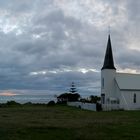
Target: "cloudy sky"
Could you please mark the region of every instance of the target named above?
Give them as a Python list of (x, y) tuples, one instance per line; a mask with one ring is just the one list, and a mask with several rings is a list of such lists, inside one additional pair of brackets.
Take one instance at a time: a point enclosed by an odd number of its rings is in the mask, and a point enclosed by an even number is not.
[(22, 0), (0, 0), (0, 90), (17, 89), (46, 90), (57, 94), (68, 91), (71, 82), (75, 82), (80, 94), (100, 94), (100, 70), (102, 66), (107, 42), (109, 24), (111, 28), (111, 37), (114, 56), (115, 65), (118, 71), (125, 72), (140, 73), (140, 26), (139, 28), (140, 20), (140, 0)]

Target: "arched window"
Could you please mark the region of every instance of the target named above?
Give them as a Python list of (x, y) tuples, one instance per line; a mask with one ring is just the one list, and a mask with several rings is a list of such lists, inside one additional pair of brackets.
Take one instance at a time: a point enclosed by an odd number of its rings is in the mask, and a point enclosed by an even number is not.
[(136, 94), (134, 94), (133, 98), (133, 102), (136, 103)]

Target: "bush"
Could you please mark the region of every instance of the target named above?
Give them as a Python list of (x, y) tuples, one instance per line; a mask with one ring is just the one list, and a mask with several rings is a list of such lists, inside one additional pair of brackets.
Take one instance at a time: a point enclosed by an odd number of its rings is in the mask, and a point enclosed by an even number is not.
[(50, 106), (54, 106), (55, 104), (55, 102), (53, 101), (49, 101), (47, 105)]
[(76, 93), (71, 94), (73, 93), (64, 93), (60, 95), (57, 97), (57, 102), (60, 103), (67, 103), (67, 101), (72, 101), (70, 102), (78, 101), (80, 97), (80, 94)]
[(23, 105), (33, 105), (32, 102), (27, 102)]
[(5, 104), (8, 105), (20, 105), (20, 104), (14, 101), (9, 101)]
[(91, 95), (90, 98), (90, 102), (93, 103), (98, 103), (101, 99), (102, 98), (97, 96)]

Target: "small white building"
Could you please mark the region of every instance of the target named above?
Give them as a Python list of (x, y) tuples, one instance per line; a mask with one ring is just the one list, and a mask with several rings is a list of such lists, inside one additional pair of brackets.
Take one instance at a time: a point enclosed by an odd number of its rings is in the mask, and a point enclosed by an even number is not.
[(103, 110), (117, 110), (121, 109), (128, 110), (135, 110), (140, 109), (140, 74), (136, 74), (120, 73), (116, 72), (116, 69), (114, 65), (112, 49), (110, 36), (109, 34), (108, 40), (106, 52), (103, 66), (101, 70), (101, 102)]

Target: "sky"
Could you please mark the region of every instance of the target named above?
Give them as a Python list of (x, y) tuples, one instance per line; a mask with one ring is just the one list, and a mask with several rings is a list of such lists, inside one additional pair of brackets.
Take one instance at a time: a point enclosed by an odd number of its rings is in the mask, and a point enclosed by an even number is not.
[(119, 72), (140, 73), (140, 30), (139, 26), (140, 20), (140, 0), (62, 0), (5, 0), (0, 0), (0, 90), (8, 90), (12, 89), (21, 90), (45, 90), (49, 93), (53, 93), (58, 94), (68, 92), (72, 82), (74, 82), (80, 94), (87, 94), (100, 95), (100, 71), (103, 63), (108, 37), (108, 28), (110, 25), (110, 30), (115, 66)]

